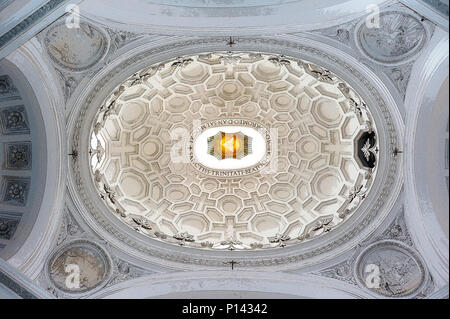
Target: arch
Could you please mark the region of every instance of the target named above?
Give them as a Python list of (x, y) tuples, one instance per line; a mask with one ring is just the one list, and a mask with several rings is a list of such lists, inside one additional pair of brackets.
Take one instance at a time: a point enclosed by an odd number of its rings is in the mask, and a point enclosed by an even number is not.
[(147, 33), (173, 35), (230, 36), (291, 33), (306, 30), (323, 28), (347, 22), (371, 12), (370, 5), (384, 6), (390, 2), (385, 0), (323, 0), (319, 3), (299, 0), (252, 0), (219, 2), (221, 1), (167, 1), (163, 0), (153, 1), (132, 0), (125, 2), (118, 0), (105, 1), (93, 0), (79, 5), (83, 15), (89, 19), (105, 24), (126, 29), (140, 34), (144, 29)]
[(42, 201), (36, 212), (37, 216), (29, 235), (19, 250), (8, 259), (8, 263), (18, 269), (29, 277), (34, 278), (39, 274), (47, 253), (53, 244), (58, 231), (63, 202), (65, 175), (64, 176), (66, 155), (63, 143), (65, 141), (63, 121), (63, 100), (60, 90), (54, 86), (58, 81), (50, 70), (42, 55), (42, 49), (37, 39), (33, 39), (10, 55), (5, 59), (22, 75), (24, 83), (34, 95), (32, 102), (36, 112), (40, 112), (45, 130), (42, 136), (44, 140), (38, 152), (42, 152), (45, 157), (45, 167), (43, 171), (45, 176), (40, 182), (39, 186), (42, 191)]
[(232, 296), (236, 298), (242, 297), (285, 298), (348, 298), (354, 299), (374, 297), (368, 293), (352, 285), (333, 279), (310, 275), (298, 275), (282, 273), (255, 271), (198, 271), (194, 272), (181, 272), (169, 274), (159, 274), (142, 277), (114, 285), (90, 296), (89, 298), (102, 298), (106, 299), (135, 298), (141, 299), (148, 298), (203, 298), (206, 292), (217, 293), (217, 295), (209, 295), (209, 298), (228, 298)]
[(407, 113), (405, 133), (405, 153), (404, 157), (405, 175), (405, 218), (412, 237), (418, 249), (424, 258), (431, 273), (438, 287), (448, 283), (449, 278), (448, 269), (449, 248), (448, 227), (448, 191), (444, 176), (444, 165), (448, 158), (443, 152), (445, 143), (444, 138), (448, 131), (448, 72), (449, 64), (448, 35), (441, 30), (437, 30), (427, 49), (416, 62), (413, 68), (405, 99), (407, 107)]

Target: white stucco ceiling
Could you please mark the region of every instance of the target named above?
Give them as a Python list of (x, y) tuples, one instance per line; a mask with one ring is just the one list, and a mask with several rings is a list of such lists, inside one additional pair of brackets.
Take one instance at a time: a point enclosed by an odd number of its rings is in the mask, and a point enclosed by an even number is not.
[[(362, 135), (375, 129), (369, 109), (359, 95), (344, 82), (324, 69), (300, 60), (292, 60), (277, 56), (258, 53), (209, 53), (165, 62), (142, 70), (126, 81), (106, 99), (94, 121), (90, 152), (93, 176), (100, 196), (111, 209), (112, 213), (137, 230), (152, 237), (198, 247), (225, 249), (232, 247), (242, 249), (284, 246), (287, 241), (302, 237), (307, 240), (329, 231), (348, 218), (368, 194), (376, 172), (359, 158), (361, 151), (368, 162), (376, 163), (378, 148), (376, 141)], [(263, 130), (267, 145), (264, 156), (250, 168), (228, 168), (218, 163), (218, 169), (205, 166), (193, 155), (216, 158), (206, 152), (198, 154), (197, 136), (209, 127), (240, 126)]]

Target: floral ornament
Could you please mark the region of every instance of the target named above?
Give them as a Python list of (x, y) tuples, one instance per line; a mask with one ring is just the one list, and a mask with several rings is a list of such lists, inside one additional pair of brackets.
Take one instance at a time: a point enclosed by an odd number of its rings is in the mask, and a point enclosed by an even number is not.
[(316, 221), (312, 226), (307, 228), (301, 236), (297, 237), (298, 240), (302, 241), (306, 239), (314, 237), (321, 229), (323, 234), (330, 231), (334, 225), (333, 226), (332, 220), (333, 222), (333, 217), (331, 216), (329, 217), (325, 217)]
[(305, 70), (305, 72), (322, 82), (331, 83), (335, 83), (337, 78), (328, 70), (315, 65), (314, 66), (310, 64), (306, 63), (302, 61), (298, 61), (298, 63), (297, 64)]
[(208, 241), (204, 241), (206, 242), (201, 242), (200, 245), (205, 248), (212, 248), (214, 244)]
[(342, 210), (344, 211), (339, 212), (338, 217), (342, 219), (345, 219), (345, 217), (351, 214), (352, 210), (351, 210), (347, 208), (347, 209)]
[(108, 198), (112, 204), (116, 204), (115, 196), (115, 192), (106, 184), (104, 184), (103, 187), (104, 193), (101, 194), (101, 198), (104, 199)]
[(250, 244), (250, 247), (253, 249), (263, 248), (263, 244), (262, 243), (254, 242)]
[(115, 213), (116, 213), (123, 218), (125, 218), (127, 215), (126, 214), (122, 209), (117, 208), (115, 209)]
[(369, 137), (361, 149), (362, 153), (363, 151), (364, 156), (368, 162), (370, 160), (370, 156), (372, 153), (375, 157), (378, 151), (378, 147), (375, 145), (371, 146), (371, 141)]
[(283, 235), (278, 233), (273, 237), (269, 237), (268, 239), (270, 243), (278, 243), (277, 247), (285, 247), (287, 241), (290, 240), (290, 237), (286, 235)]
[(239, 55), (235, 54), (230, 51), (229, 51), (224, 54), (226, 55), (220, 55), (218, 59), (224, 61), (225, 64), (234, 64), (239, 63), (242, 57)]
[(182, 232), (173, 236), (173, 238), (179, 241), (179, 245), (183, 246), (185, 243), (186, 242), (194, 242), (195, 240), (193, 235), (188, 233), (189, 232)]
[(321, 229), (323, 229), (323, 232), (327, 232), (331, 230), (332, 226), (331, 222), (332, 222), (333, 219), (331, 218), (327, 218), (329, 219), (319, 220), (312, 229), (312, 231), (317, 231)]
[(290, 61), (287, 59), (286, 59), (284, 55), (279, 55), (281, 56), (276, 56), (270, 57), (269, 56), (268, 61), (273, 63), (274, 64), (278, 66), (289, 65), (290, 65)]
[(25, 189), (23, 185), (16, 183), (12, 183), (14, 184), (9, 185), (8, 190), (8, 197), (12, 199), (19, 200), (21, 200), (23, 197)]
[(136, 215), (132, 215), (131, 218), (132, 222), (136, 223), (135, 224), (133, 228), (136, 230), (140, 231), (141, 229), (142, 228), (147, 230), (151, 230), (152, 228), (149, 220), (144, 217)]
[(171, 66), (177, 68), (177, 67), (181, 67), (181, 68), (185, 67), (194, 61), (192, 58), (188, 58), (178, 57), (175, 62), (172, 63)]
[(349, 203), (354, 202), (352, 201), (358, 197), (362, 199), (366, 196), (363, 194), (361, 194), (361, 191), (363, 187), (363, 185), (358, 185), (360, 186), (354, 186), (349, 192), (349, 196), (348, 194), (347, 198), (349, 201)]
[(240, 247), (243, 243), (240, 241), (233, 239), (231, 240), (222, 241), (220, 244), (223, 246), (227, 246), (225, 248), (228, 250), (232, 251), (240, 248), (239, 245)]
[(157, 231), (155, 231), (154, 234), (157, 238), (166, 239), (167, 237), (167, 235), (165, 233)]

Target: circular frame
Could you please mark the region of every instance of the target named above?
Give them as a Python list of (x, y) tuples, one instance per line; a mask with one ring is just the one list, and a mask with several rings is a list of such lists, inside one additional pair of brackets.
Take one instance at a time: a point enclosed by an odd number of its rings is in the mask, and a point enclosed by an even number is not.
[[(373, 293), (386, 297), (406, 297), (410, 298), (416, 296), (423, 290), (426, 285), (428, 281), (428, 272), (425, 267), (425, 263), (419, 254), (415, 252), (412, 248), (399, 241), (391, 240), (384, 240), (372, 244), (365, 249), (357, 258), (355, 262), (354, 272), (354, 276), (357, 280), (360, 287)], [(391, 295), (385, 294), (381, 292), (377, 292), (366, 287), (363, 277), (361, 275), (361, 264), (366, 256), (372, 252), (383, 247), (388, 247), (392, 249), (400, 251), (402, 253), (407, 255), (413, 259), (417, 265), (420, 271), (421, 281), (419, 285), (411, 292), (401, 293), (397, 295)]]
[(110, 44), (110, 38), (104, 30), (90, 23), (82, 23), (98, 32), (102, 37), (102, 41), (104, 41), (106, 45), (102, 45), (101, 48), (100, 54), (98, 54), (98, 57), (91, 62), (81, 67), (71, 67), (63, 63), (57, 59), (54, 55), (50, 53), (48, 48), (50, 40), (48, 39), (49, 35), (55, 28), (59, 27), (65, 23), (59, 23), (49, 28), (46, 32), (44, 40), (45, 46), (46, 55), (59, 67), (65, 70), (68, 70), (74, 72), (81, 72), (90, 69), (96, 65), (105, 58), (109, 50)]
[(423, 34), (422, 39), (420, 39), (419, 45), (403, 54), (394, 56), (388, 59), (382, 59), (374, 57), (362, 42), (363, 35), (363, 31), (367, 28), (366, 23), (366, 19), (362, 19), (362, 21), (357, 25), (355, 35), (355, 42), (359, 50), (370, 60), (378, 64), (397, 65), (406, 63), (413, 59), (424, 47), (427, 42), (430, 35), (430, 31), (421, 23), (417, 17), (411, 14), (406, 12), (401, 11), (397, 10), (391, 11), (384, 11), (378, 14), (380, 17), (391, 14), (396, 14), (411, 19), (418, 24), (422, 28)]
[[(113, 273), (113, 263), (112, 259), (108, 253), (98, 243), (91, 241), (83, 239), (75, 239), (55, 248), (49, 255), (45, 263), (45, 271), (44, 271), (46, 280), (50, 283), (51, 287), (59, 294), (63, 296), (70, 297), (74, 297), (78, 298), (89, 295), (98, 291), (104, 287), (108, 282), (110, 280)], [(50, 273), (50, 268), (53, 262), (66, 251), (75, 246), (79, 246), (90, 249), (96, 252), (100, 257), (104, 263), (106, 271), (103, 279), (91, 288), (85, 291), (77, 292), (72, 292), (64, 290), (58, 287), (54, 282)]]

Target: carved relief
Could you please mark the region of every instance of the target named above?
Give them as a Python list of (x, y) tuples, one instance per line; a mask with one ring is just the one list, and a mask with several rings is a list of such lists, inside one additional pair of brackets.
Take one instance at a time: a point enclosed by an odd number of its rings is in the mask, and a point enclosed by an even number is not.
[(404, 212), (402, 208), (402, 211), (396, 218), (388, 228), (381, 236), (377, 237), (378, 240), (385, 239), (389, 239), (393, 240), (400, 241), (412, 247), (413, 243), (411, 236), (407, 228), (404, 216)]
[(9, 213), (2, 212), (0, 215), (0, 239), (4, 239), (8, 240), (12, 238), (13, 237), (16, 230), (20, 221), (20, 216), (19, 216), (15, 213), (7, 214)]
[(27, 115), (25, 109), (23, 105), (19, 105), (17, 106), (13, 106), (2, 108), (0, 110), (0, 125), (2, 133), (6, 135), (11, 134), (28, 134), (30, 133)]
[(329, 28), (312, 31), (315, 33), (321, 34), (336, 40), (346, 45), (350, 45), (351, 43), (351, 39), (354, 28), (357, 23), (357, 20), (340, 25), (336, 26), (334, 26)]
[(5, 161), (4, 167), (7, 169), (31, 169), (32, 161), (31, 162), (32, 157), (32, 153), (31, 142), (17, 142), (13, 143), (5, 143), (4, 146)]
[(111, 47), (115, 50), (116, 50), (133, 41), (140, 37), (140, 35), (131, 32), (120, 30), (114, 30), (107, 28), (109, 29), (106, 29), (109, 35), (111, 41)]
[[(53, 253), (47, 263), (47, 276), (56, 289), (63, 293), (72, 294), (84, 294), (100, 288), (105, 285), (111, 274), (111, 263), (110, 259), (104, 250), (98, 245), (88, 241), (79, 239), (68, 243), (60, 247), (57, 251)], [(67, 277), (75, 271), (79, 276), (79, 285), (76, 284)]]
[(116, 257), (112, 257), (113, 263), (113, 273), (111, 277), (106, 286), (111, 286), (119, 283), (125, 281), (134, 279), (150, 273), (142, 268), (132, 265), (127, 262), (120, 259)]
[(354, 278), (353, 273), (353, 269), (352, 265), (354, 260), (354, 258), (351, 260), (345, 261), (325, 270), (319, 272), (317, 273), (323, 276), (335, 279), (340, 280), (353, 285), (357, 285), (356, 281)]
[(47, 31), (44, 41), (45, 46), (49, 56), (58, 66), (71, 71), (82, 71), (90, 68), (101, 60), (106, 54), (108, 47), (108, 41), (106, 36), (97, 28), (87, 23), (81, 22), (79, 28), (69, 28), (64, 24), (59, 24), (52, 27)]
[(9, 204), (22, 206), (26, 205), (30, 184), (30, 178), (21, 177), (3, 176), (2, 179), (3, 179), (1, 187), (2, 193), (2, 198), (4, 203)]
[(412, 296), (420, 292), (426, 280), (426, 272), (423, 264), (419, 256), (409, 247), (397, 241), (381, 241), (370, 246), (360, 254), (356, 262), (356, 276), (361, 286), (367, 287), (368, 276), (372, 273), (366, 267), (369, 265), (375, 265), (379, 271), (379, 285), (369, 289), (381, 295), (392, 297)]
[(403, 98), (405, 97), (406, 93), (407, 87), (411, 73), (412, 65), (413, 67), (413, 62), (393, 67), (383, 68), (384, 73), (389, 77)]
[(71, 239), (72, 238), (77, 237), (83, 233), (82, 229), (75, 220), (71, 214), (67, 207), (66, 206), (63, 216), (63, 218), (61, 226), (61, 230), (57, 240), (57, 245), (61, 245), (64, 242)]
[(359, 44), (365, 54), (376, 61), (384, 63), (392, 63), (401, 62), (418, 53), (422, 48), (426, 42), (427, 36), (425, 29), (419, 20), (411, 15), (401, 12), (392, 11), (390, 12), (381, 12), (379, 17), (380, 27), (368, 27), (364, 22), (360, 27), (358, 31), (358, 38)]
[(14, 86), (12, 81), (8, 75), (2, 75), (4, 76), (0, 76), (0, 101), (2, 100), (6, 100), (15, 99), (19, 97), (19, 93), (17, 89)]

